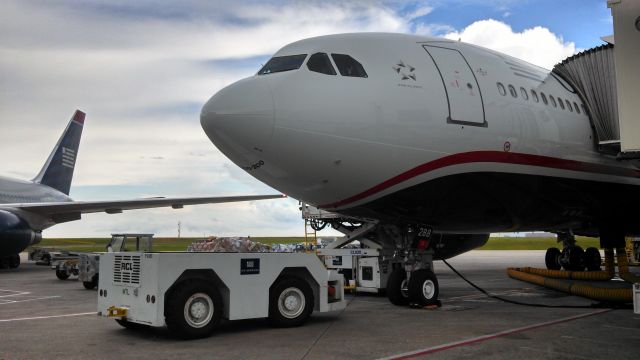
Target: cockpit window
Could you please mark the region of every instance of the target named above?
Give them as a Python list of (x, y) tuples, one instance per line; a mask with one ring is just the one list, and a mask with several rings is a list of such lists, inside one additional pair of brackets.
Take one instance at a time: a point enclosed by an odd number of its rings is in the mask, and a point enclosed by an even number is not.
[(327, 54), (325, 53), (316, 53), (311, 55), (307, 62), (307, 66), (310, 71), (316, 72), (329, 75), (336, 75), (335, 70)]
[(280, 56), (271, 58), (260, 70), (257, 75), (262, 75), (293, 70), (299, 69), (306, 57), (306, 54), (298, 54), (300, 55)]
[(342, 76), (359, 77), (367, 78), (368, 76), (363, 67), (360, 63), (348, 55), (342, 54), (331, 54), (332, 57), (339, 71)]

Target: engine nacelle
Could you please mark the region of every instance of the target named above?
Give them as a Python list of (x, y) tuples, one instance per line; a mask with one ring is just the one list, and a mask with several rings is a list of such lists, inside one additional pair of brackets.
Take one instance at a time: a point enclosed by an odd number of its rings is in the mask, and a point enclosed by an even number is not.
[(15, 214), (5, 210), (0, 210), (0, 255), (4, 256), (18, 254), (31, 244), (38, 243), (42, 238), (41, 232), (34, 231), (27, 223), (27, 222)]
[(434, 251), (434, 260), (448, 259), (482, 246), (488, 241), (490, 234), (434, 234), (430, 242), (430, 246)]

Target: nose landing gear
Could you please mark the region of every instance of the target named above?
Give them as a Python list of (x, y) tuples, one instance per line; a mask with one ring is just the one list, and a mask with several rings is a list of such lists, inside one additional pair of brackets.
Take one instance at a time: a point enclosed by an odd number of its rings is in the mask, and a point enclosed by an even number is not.
[(393, 305), (404, 306), (409, 305), (413, 307), (423, 307), (441, 304), (438, 299), (439, 293), (439, 286), (436, 275), (433, 271), (433, 250), (429, 248), (429, 241), (432, 232), (430, 228), (422, 228), (418, 227), (417, 230), (407, 229), (403, 237), (403, 250), (397, 250), (394, 257), (399, 261), (393, 264), (394, 268), (387, 281), (387, 296)]
[(580, 246), (576, 245), (575, 237), (571, 231), (558, 233), (558, 242), (562, 242), (563, 246), (562, 252), (556, 248), (548, 248), (545, 257), (545, 263), (548, 270), (559, 270), (562, 268), (568, 271), (584, 271), (585, 269), (589, 271), (599, 271), (601, 268), (601, 258), (599, 250), (594, 247), (588, 247), (585, 252)]

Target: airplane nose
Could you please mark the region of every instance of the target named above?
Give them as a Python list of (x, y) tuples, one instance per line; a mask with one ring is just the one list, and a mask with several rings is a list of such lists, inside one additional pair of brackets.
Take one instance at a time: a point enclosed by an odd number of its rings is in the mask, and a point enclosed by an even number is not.
[(267, 146), (273, 134), (274, 120), (274, 101), (266, 79), (258, 77), (251, 77), (237, 82), (224, 88), (214, 95), (203, 107), (201, 113), (201, 126), (211, 141), (227, 156), (242, 155), (257, 151), (262, 152)]

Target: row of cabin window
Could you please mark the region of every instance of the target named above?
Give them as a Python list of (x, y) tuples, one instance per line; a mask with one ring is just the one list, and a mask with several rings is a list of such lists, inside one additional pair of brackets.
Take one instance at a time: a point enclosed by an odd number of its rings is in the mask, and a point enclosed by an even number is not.
[[(553, 107), (557, 107), (559, 105), (561, 109), (565, 110), (565, 103), (567, 109), (572, 112), (575, 110), (579, 115), (581, 111), (576, 101), (572, 103), (568, 100), (564, 100), (558, 97), (557, 100), (551, 95), (549, 95), (548, 100), (546, 95), (542, 92), (540, 92), (540, 98), (535, 90), (531, 89), (531, 97), (537, 104), (542, 98), (542, 102), (546, 105), (550, 102)], [(497, 85), (499, 93), (503, 96), (506, 96), (507, 92), (505, 86), (500, 82), (498, 82)], [(519, 97), (516, 89), (513, 85), (509, 84), (508, 87), (510, 95), (515, 98)], [(525, 100), (529, 100), (529, 95), (527, 91), (524, 87), (520, 87), (520, 91), (521, 95)], [(583, 108), (585, 106), (582, 104)]]

